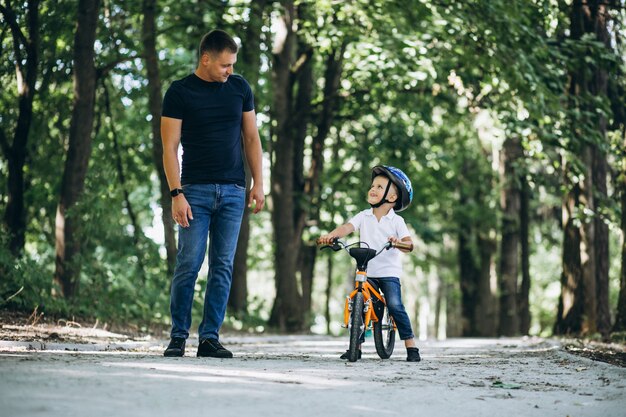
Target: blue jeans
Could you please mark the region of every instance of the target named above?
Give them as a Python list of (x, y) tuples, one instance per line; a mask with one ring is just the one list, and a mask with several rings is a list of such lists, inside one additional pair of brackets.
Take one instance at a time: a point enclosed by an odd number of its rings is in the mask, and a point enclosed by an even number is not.
[(368, 280), (378, 291), (379, 289), (383, 292), (389, 313), (393, 318), (396, 324), (401, 340), (406, 340), (414, 337), (410, 320), (401, 299), (401, 286), (399, 278), (395, 277), (386, 277), (374, 278), (368, 277)]
[(209, 242), (209, 266), (202, 321), (198, 330), (200, 340), (208, 338), (219, 339), (218, 334), (224, 319), (232, 281), (233, 262), (245, 203), (245, 188), (234, 184), (189, 184), (183, 186), (185, 197), (190, 205), (193, 216), (187, 228), (179, 227), (177, 261), (171, 288), (170, 308), (172, 319), (171, 337), (188, 338), (191, 324), (191, 316), (195, 284), (207, 250), (207, 237)]

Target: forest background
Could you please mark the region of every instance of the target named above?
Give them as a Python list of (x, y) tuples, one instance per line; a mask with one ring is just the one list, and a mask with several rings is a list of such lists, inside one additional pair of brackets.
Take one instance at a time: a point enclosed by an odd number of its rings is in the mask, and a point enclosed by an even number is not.
[[(226, 328), (245, 331), (338, 333), (344, 297), (352, 282), (353, 266), (347, 256), (319, 251), (313, 240), (363, 209), (372, 167), (380, 163), (400, 167), (411, 177), (415, 191), (413, 204), (402, 214), (413, 234), (417, 250), (405, 258), (404, 299), (419, 337), (563, 334), (606, 338), (626, 332), (626, 187), (625, 0), (352, 1), (92, 0), (1, 0), (0, 5), (0, 209), (3, 213), (0, 238), (0, 309), (56, 318), (80, 318), (135, 326), (142, 330), (169, 323), (169, 287), (176, 254), (176, 235), (161, 158), (160, 117), (162, 95), (171, 82), (195, 70), (198, 43), (203, 34), (216, 27), (230, 32), (241, 45), (235, 70), (252, 84), (263, 147), (267, 209), (257, 216), (245, 215), (240, 235)], [(195, 289), (194, 318), (201, 314), (206, 266)]]

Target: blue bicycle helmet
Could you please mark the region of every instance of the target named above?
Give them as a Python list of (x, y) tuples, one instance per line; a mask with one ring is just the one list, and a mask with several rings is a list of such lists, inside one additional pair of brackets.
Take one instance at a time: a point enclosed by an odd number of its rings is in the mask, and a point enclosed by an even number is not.
[[(400, 212), (408, 207), (412, 201), (413, 197), (413, 191), (411, 181), (403, 171), (395, 167), (380, 165), (372, 168), (372, 180), (377, 176), (382, 175), (387, 177), (397, 188), (400, 195), (399, 195), (394, 207), (395, 212)], [(386, 199), (388, 188), (380, 202), (372, 207), (377, 207), (388, 201)]]

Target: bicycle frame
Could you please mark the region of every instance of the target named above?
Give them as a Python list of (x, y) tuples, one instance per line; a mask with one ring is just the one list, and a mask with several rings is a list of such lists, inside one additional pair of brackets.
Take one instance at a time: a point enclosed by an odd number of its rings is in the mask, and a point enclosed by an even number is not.
[[(344, 327), (348, 327), (350, 317), (351, 303), (357, 292), (362, 292), (364, 297), (365, 309), (364, 322), (365, 328), (369, 327), (371, 322), (378, 322), (379, 318), (373, 308), (372, 301), (372, 296), (384, 304), (387, 304), (382, 294), (379, 293), (370, 282), (367, 281), (367, 277), (365, 271), (357, 271), (355, 279), (355, 288), (346, 298), (344, 310)], [(396, 329), (395, 321), (394, 323), (394, 329)]]

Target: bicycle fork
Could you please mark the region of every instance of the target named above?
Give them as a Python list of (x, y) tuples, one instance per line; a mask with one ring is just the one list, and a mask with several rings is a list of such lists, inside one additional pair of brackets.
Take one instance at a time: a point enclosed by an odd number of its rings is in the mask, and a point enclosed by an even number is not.
[[(348, 328), (349, 324), (350, 316), (353, 312), (354, 297), (346, 296), (345, 306), (344, 311), (344, 322), (341, 327), (344, 328)], [(371, 306), (371, 298), (364, 301), (364, 306), (361, 314), (363, 314), (364, 318), (363, 322), (366, 328), (368, 326), (371, 320), (371, 315), (372, 311)]]
[(364, 284), (367, 280), (366, 272), (357, 270), (355, 280), (355, 288), (346, 298), (344, 310), (344, 321), (343, 328), (349, 328), (350, 317), (353, 310), (355, 295), (359, 292), (363, 294), (364, 302), (362, 314), (363, 314), (363, 332), (369, 325), (372, 318), (372, 313), (376, 317), (375, 313), (373, 313), (371, 296), (367, 290), (364, 290)]

